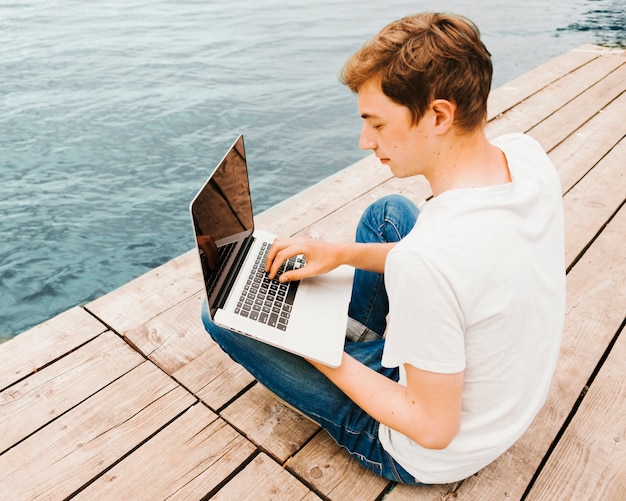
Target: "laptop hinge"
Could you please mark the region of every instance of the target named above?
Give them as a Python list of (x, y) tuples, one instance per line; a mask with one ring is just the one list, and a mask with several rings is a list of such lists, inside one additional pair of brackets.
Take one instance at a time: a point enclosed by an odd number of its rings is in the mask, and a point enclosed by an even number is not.
[(220, 289), (220, 291), (216, 299), (215, 306), (220, 309), (223, 307), (238, 276), (241, 268), (242, 267), (249, 250), (256, 239), (250, 234), (249, 236), (245, 238), (236, 256), (232, 266), (224, 283)]

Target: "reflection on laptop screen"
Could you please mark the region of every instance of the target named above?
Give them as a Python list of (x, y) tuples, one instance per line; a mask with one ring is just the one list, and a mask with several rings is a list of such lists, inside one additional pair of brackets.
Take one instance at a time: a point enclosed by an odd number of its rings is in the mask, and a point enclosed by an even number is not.
[(212, 294), (217, 285), (232, 253), (239, 250), (237, 245), (253, 232), (253, 213), (250, 196), (243, 137), (240, 135), (191, 204), (191, 212), (206, 286), (210, 303)]

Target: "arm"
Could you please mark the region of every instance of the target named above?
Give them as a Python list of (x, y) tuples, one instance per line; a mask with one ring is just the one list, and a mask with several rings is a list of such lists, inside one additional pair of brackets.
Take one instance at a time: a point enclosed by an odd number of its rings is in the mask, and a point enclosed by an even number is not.
[(342, 364), (337, 368), (332, 368), (310, 361), (360, 407), (378, 421), (407, 436), (425, 448), (440, 449), (447, 447), (459, 431), (461, 416), (461, 403), (464, 373), (442, 374), (425, 371), (406, 364), (407, 386), (405, 387), (381, 375), (344, 353)]
[(328, 272), (344, 263), (359, 269), (383, 273), (387, 254), (395, 244), (371, 243), (367, 244), (361, 243), (331, 243), (304, 237), (296, 238), (276, 238), (269, 252), (266, 263), (266, 271), (272, 279), (275, 275), (282, 263), (291, 257), (300, 254), (305, 254), (307, 263), (304, 267), (284, 274), (280, 277), (281, 281), (296, 280)]
[[(342, 364), (336, 369), (309, 360), (350, 398), (376, 420), (404, 434), (425, 448), (441, 449), (446, 447), (458, 433), (461, 417), (461, 404), (464, 373), (442, 374), (420, 370), (406, 363), (407, 387), (403, 386), (373, 371), (344, 352)], [(307, 259), (307, 266), (282, 275), (291, 281), (327, 272), (344, 263), (368, 271), (383, 272), (387, 255), (395, 244), (361, 244), (357, 243), (343, 244), (334, 244), (306, 238), (291, 239), (276, 239), (268, 256), (266, 268), (272, 278), (281, 264), (291, 256), (303, 253)]]

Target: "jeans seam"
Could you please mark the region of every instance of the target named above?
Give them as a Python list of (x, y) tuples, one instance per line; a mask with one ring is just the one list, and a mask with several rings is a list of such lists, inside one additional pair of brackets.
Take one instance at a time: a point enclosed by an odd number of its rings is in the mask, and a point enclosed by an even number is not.
[[(329, 429), (323, 426), (320, 421), (328, 422), (334, 428), (343, 430), (343, 432), (354, 436), (363, 435), (367, 436), (369, 440), (377, 440), (379, 435), (372, 435), (365, 430), (355, 431), (349, 428), (342, 424), (336, 423), (326, 417), (318, 415), (317, 413), (310, 412), (306, 412), (306, 414), (314, 418), (324, 429), (328, 430)], [(332, 438), (336, 441), (334, 437)], [(344, 445), (340, 444), (344, 447)]]
[[(337, 445), (346, 450), (350, 456), (354, 458), (358, 461), (365, 467), (375, 472), (380, 476), (382, 476), (384, 472), (383, 463), (369, 458), (363, 453), (351, 450), (351, 448), (344, 444), (339, 443), (335, 437), (326, 430), (329, 435)], [(377, 436), (373, 438), (368, 432), (363, 432), (355, 433), (348, 429), (343, 428), (346, 431), (355, 435), (363, 433), (371, 440), (378, 442), (380, 447), (384, 454), (388, 454), (382, 447), (378, 440)], [(394, 476), (397, 476), (397, 474), (394, 467)], [(401, 482), (401, 479), (397, 480)]]
[(348, 451), (352, 457), (357, 458), (359, 462), (360, 462), (369, 469), (374, 472), (379, 476), (383, 477), (384, 469), (382, 463), (378, 462), (379, 461), (374, 461), (359, 453), (353, 453), (348, 450)]
[[(388, 224), (392, 227), (396, 234), (396, 236), (399, 240), (402, 238), (401, 233), (399, 229), (391, 219), (384, 218), (383, 222), (378, 228), (381, 239), (383, 239), (384, 235), (382, 229), (386, 224)], [(385, 239), (383, 240), (387, 241), (389, 240)]]
[(398, 482), (405, 483), (398, 471), (396, 467), (396, 463), (393, 457), (385, 450), (384, 451), (384, 452), (387, 456), (392, 474)]

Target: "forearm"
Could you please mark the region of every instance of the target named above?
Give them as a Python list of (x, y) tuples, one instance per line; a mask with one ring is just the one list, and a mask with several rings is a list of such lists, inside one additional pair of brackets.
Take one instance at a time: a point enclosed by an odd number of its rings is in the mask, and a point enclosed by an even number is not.
[(317, 363), (313, 364), (323, 373), (351, 399), (373, 418), (382, 423), (408, 435), (412, 434), (413, 423), (406, 410), (406, 388), (374, 371), (356, 360), (345, 352), (342, 363), (339, 368), (331, 368)]
[(460, 406), (452, 405), (452, 409), (443, 406), (428, 404), (428, 394), (423, 399), (419, 392), (412, 392), (406, 387), (376, 372), (344, 353), (342, 364), (337, 368), (331, 368), (315, 362), (311, 362), (361, 408), (379, 422), (407, 436), (423, 447), (437, 449), (445, 448), (457, 433), (460, 421)]
[(358, 269), (380, 273), (384, 272), (386, 258), (389, 252), (396, 244), (394, 243), (342, 243), (337, 245), (339, 258), (342, 264), (346, 264)]

